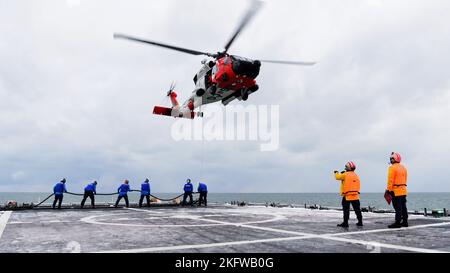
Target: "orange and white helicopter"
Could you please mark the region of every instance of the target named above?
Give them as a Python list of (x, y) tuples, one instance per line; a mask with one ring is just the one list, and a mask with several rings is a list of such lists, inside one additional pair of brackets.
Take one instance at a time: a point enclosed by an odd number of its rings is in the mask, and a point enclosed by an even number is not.
[(228, 54), (229, 49), (238, 36), (262, 6), (263, 2), (258, 0), (254, 0), (241, 22), (222, 52), (214, 53), (203, 52), (142, 39), (122, 34), (114, 34), (114, 38), (119, 38), (152, 45), (185, 53), (198, 56), (202, 55), (212, 58), (209, 60), (203, 60), (201, 68), (194, 78), (195, 88), (191, 96), (184, 104), (180, 106), (177, 100), (177, 95), (174, 90), (175, 86), (172, 84), (166, 96), (171, 98), (172, 108), (157, 106), (154, 107), (153, 114), (169, 116), (177, 118), (184, 118), (193, 119), (197, 116), (202, 117), (204, 113), (193, 111), (202, 105), (213, 103), (220, 101), (225, 105), (236, 99), (243, 101), (247, 101), (249, 95), (259, 90), (256, 79), (260, 71), (261, 63), (269, 63), (293, 65), (304, 65), (308, 66), (316, 64), (312, 62), (283, 61), (269, 60), (252, 60), (250, 59)]

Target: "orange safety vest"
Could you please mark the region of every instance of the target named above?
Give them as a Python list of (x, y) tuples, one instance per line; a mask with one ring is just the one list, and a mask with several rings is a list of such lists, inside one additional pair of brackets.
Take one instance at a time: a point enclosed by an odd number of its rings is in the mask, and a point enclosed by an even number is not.
[(407, 188), (407, 169), (402, 165), (398, 163), (395, 163), (389, 167), (388, 176), (388, 181), (387, 190), (389, 191), (393, 191), (395, 196), (406, 196), (408, 195)]
[(336, 173), (336, 179), (342, 181), (341, 190), (341, 195), (344, 196), (347, 201), (352, 201), (359, 200), (360, 188), (360, 178), (355, 172), (349, 171), (342, 174)]

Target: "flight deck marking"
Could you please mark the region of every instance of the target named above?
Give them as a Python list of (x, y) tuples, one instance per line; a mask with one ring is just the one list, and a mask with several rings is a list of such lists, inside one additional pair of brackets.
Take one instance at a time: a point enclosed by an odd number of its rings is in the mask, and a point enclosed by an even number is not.
[(4, 211), (0, 216), (0, 238), (1, 238), (8, 221), (12, 213), (12, 211)]
[(275, 238), (271, 239), (249, 240), (229, 242), (214, 243), (208, 244), (186, 245), (175, 246), (157, 247), (146, 248), (134, 249), (119, 250), (105, 251), (99, 251), (95, 253), (128, 253), (151, 252), (156, 252), (176, 250), (194, 249), (215, 247), (228, 246), (248, 244), (265, 243), (273, 242), (286, 241), (296, 240), (304, 238), (304, 236), (295, 236), (297, 237)]
[[(164, 251), (185, 249), (200, 248), (235, 245), (262, 243), (296, 240), (313, 239), (320, 239), (337, 241), (368, 246), (374, 246), (393, 249), (415, 252), (432, 253), (440, 253), (445, 251), (429, 249), (410, 247), (398, 245), (388, 244), (336, 237), (339, 236), (357, 234), (376, 233), (388, 231), (399, 231), (400, 229), (382, 229), (361, 231), (325, 234), (322, 235), (296, 232), (266, 227), (252, 226), (248, 224), (255, 224), (270, 221), (276, 221), (273, 219), (255, 222), (237, 223), (232, 223), (209, 219), (201, 218), (195, 215), (188, 215), (178, 216), (178, 218), (183, 218), (204, 221), (213, 223), (215, 224), (197, 225), (151, 225), (151, 227), (161, 227), (205, 226), (227, 225), (268, 231), (293, 235), (300, 235), (294, 237), (278, 238), (255, 240), (249, 240), (198, 245), (176, 246), (160, 247), (136, 249), (111, 251), (112, 252), (143, 252)], [(450, 223), (441, 223), (421, 225), (402, 229), (403, 230), (424, 228), (450, 225)], [(95, 220), (83, 218), (84, 222), (107, 225), (116, 225), (137, 226), (132, 224), (121, 224), (96, 222)], [(152, 212), (148, 210), (138, 209), (129, 209), (136, 211), (145, 212), (151, 214)], [(278, 221), (285, 217), (278, 215), (274, 215), (279, 217)], [(273, 215), (275, 214), (262, 213), (265, 215)], [(249, 213), (252, 214), (260, 215), (261, 213)], [(136, 225), (146, 227), (149, 225)]]
[[(254, 226), (246, 225), (234, 224), (237, 226), (242, 227), (262, 230), (276, 232), (285, 233), (287, 234), (304, 236), (312, 239), (314, 238), (332, 240), (336, 241), (347, 242), (355, 244), (359, 244), (369, 246), (373, 246), (375, 245), (379, 247), (390, 248), (401, 250), (411, 251), (415, 252), (432, 253), (448, 253), (444, 251), (433, 250), (421, 248), (410, 247), (390, 244), (386, 244), (377, 242), (369, 242), (361, 240), (350, 239), (346, 238), (334, 238), (337, 236), (352, 234), (357, 234), (374, 233), (388, 231), (393, 231), (392, 229), (383, 229), (351, 232), (331, 234), (317, 235), (309, 233), (305, 233), (271, 228)], [(405, 228), (402, 230), (409, 229), (413, 229), (440, 226), (450, 225), (450, 223), (439, 223), (435, 224), (429, 224), (417, 226), (413, 226), (409, 228)], [(207, 219), (198, 219), (200, 220), (212, 222), (225, 223), (225, 222)], [(307, 239), (306, 237), (301, 239)], [(400, 229), (396, 229), (395, 231)]]
[[(251, 226), (247, 224), (233, 223), (225, 222), (216, 220), (208, 219), (197, 219), (203, 221), (216, 223), (226, 225), (233, 225), (239, 227), (244, 227), (249, 228), (262, 230), (267, 231), (280, 232), (281, 230), (267, 227)], [(308, 236), (313, 234), (307, 233), (301, 233), (299, 232), (282, 230), (283, 232), (284, 233), (294, 235)]]
[[(406, 228), (398, 229), (388, 229), (390, 228), (383, 229), (379, 229), (359, 231), (350, 232), (334, 233), (319, 235), (308, 233), (304, 233), (279, 229), (265, 227), (253, 226), (248, 225), (253, 223), (232, 223), (221, 221), (209, 219), (200, 218), (196, 218), (196, 220), (211, 222), (219, 224), (228, 225), (232, 225), (236, 226), (262, 230), (282, 233), (294, 235), (306, 236), (310, 236), (310, 235), (327, 237), (334, 236), (361, 234), (376, 233), (388, 231), (395, 231), (393, 232), (404, 230), (432, 227), (446, 226), (450, 224), (449, 222), (443, 223), (426, 224), (422, 225), (412, 226)], [(132, 210), (139, 211), (144, 211), (146, 210), (134, 209)], [(347, 238), (342, 238), (345, 239)]]
[(434, 227), (445, 226), (450, 225), (449, 221), (445, 223), (442, 223), (428, 224), (413, 226), (408, 227), (404, 227), (400, 229), (388, 229), (390, 228), (381, 229), (367, 230), (361, 231), (347, 232), (332, 234), (335, 236), (346, 235), (359, 234), (376, 233), (388, 231), (391, 232), (398, 232), (403, 230), (407, 230), (423, 228)]
[[(144, 248), (134, 249), (118, 250), (108, 251), (98, 251), (101, 253), (127, 253), (150, 252), (156, 252), (176, 250), (194, 249), (227, 246), (250, 244), (264, 243), (268, 243), (299, 240), (312, 239), (324, 239), (363, 245), (370, 246), (375, 246), (385, 248), (415, 252), (428, 253), (448, 253), (448, 252), (430, 249), (403, 246), (399, 245), (388, 244), (376, 242), (369, 242), (361, 240), (357, 240), (342, 238), (338, 238), (332, 237), (344, 234), (345, 233), (337, 233), (339, 234), (321, 235), (315, 235), (315, 234), (300, 236), (281, 238), (264, 239), (254, 240), (249, 240), (229, 242), (215, 243), (208, 244), (186, 245), (175, 246), (159, 247)], [(277, 230), (283, 233), (287, 231), (281, 230)], [(430, 225), (425, 225), (426, 228)], [(296, 233), (294, 232), (289, 232), (290, 233)]]
[[(261, 215), (272, 216), (273, 218), (265, 220), (253, 221), (238, 223), (221, 222), (219, 221), (215, 222), (212, 224), (187, 224), (189, 225), (181, 224), (165, 224), (161, 225), (155, 224), (141, 224), (119, 223), (104, 222), (96, 221), (94, 218), (109, 216), (113, 215), (115, 216), (119, 215), (116, 213), (111, 214), (107, 214), (90, 216), (80, 219), (80, 221), (92, 224), (105, 225), (123, 226), (138, 227), (152, 228), (159, 227), (197, 227), (220, 226), (236, 226), (252, 224), (266, 223), (270, 222), (277, 221), (284, 219), (285, 217), (280, 215), (265, 213), (256, 213), (256, 215)], [(177, 219), (175, 218), (181, 219), (202, 220), (206, 220), (197, 215), (186, 214), (182, 215), (178, 215), (172, 216), (169, 218)], [(130, 210), (152, 214), (152, 211), (140, 209), (128, 208)], [(129, 215), (129, 213), (120, 213), (125, 214)], [(158, 217), (161, 218), (168, 218), (166, 217)]]
[[(226, 225), (231, 225), (253, 229), (257, 229), (281, 233), (300, 235), (295, 237), (279, 238), (256, 240), (251, 240), (217, 243), (193, 245), (172, 246), (166, 247), (159, 247), (123, 250), (111, 251), (104, 251), (108, 252), (124, 253), (131, 252), (131, 253), (138, 252), (150, 252), (176, 250), (202, 248), (236, 245), (261, 243), (265, 243), (286, 241), (310, 239), (320, 239), (337, 241), (368, 246), (375, 246), (379, 247), (406, 251), (426, 253), (446, 253), (448, 252), (438, 250), (412, 247), (375, 242), (371, 242), (360, 240), (335, 237), (338, 236), (356, 234), (378, 233), (381, 232), (389, 231), (393, 232), (401, 230), (401, 229), (382, 229), (362, 231), (326, 234), (320, 235), (315, 234), (303, 233), (272, 228), (253, 226), (244, 223), (240, 224), (236, 223), (231, 223), (209, 219), (202, 219), (198, 218), (197, 220), (201, 220)], [(403, 230), (424, 228), (450, 225), (450, 223), (438, 223), (434, 224), (430, 224), (414, 226), (402, 229)], [(137, 211), (139, 209), (133, 209)]]
[[(322, 237), (317, 235), (313, 235), (309, 236), (300, 236), (281, 238), (264, 239), (254, 240), (249, 240), (229, 242), (215, 243), (207, 244), (187, 245), (173, 246), (161, 247), (157, 247), (134, 249), (119, 250), (105, 251), (100, 251), (96, 253), (133, 253), (152, 252), (156, 252), (176, 250), (196, 249), (201, 248), (221, 247), (226, 246), (231, 246), (248, 244), (269, 243), (288, 241), (292, 241), (308, 239), (316, 239)], [(415, 252), (430, 253), (448, 253), (442, 251), (419, 248), (399, 246), (398, 245), (386, 244), (375, 242), (369, 242), (357, 240), (350, 240), (342, 238), (331, 238), (331, 240), (338, 239), (338, 241), (348, 242), (356, 244), (361, 244), (369, 246), (374, 246), (395, 249), (399, 250), (403, 250)]]
[[(357, 234), (378, 233), (387, 231), (394, 232), (402, 230), (415, 229), (433, 227), (443, 226), (450, 225), (450, 223), (438, 223), (434, 224), (430, 224), (414, 226), (406, 228), (400, 229), (381, 229), (361, 231), (349, 232), (337, 233), (333, 233), (318, 235), (303, 233), (271, 228), (263, 228), (265, 229), (276, 232), (301, 235), (307, 235), (303, 239), (323, 239), (337, 241), (346, 242), (354, 244), (359, 244), (368, 246), (372, 246), (376, 244), (377, 246), (387, 248), (402, 250), (415, 252), (430, 253), (448, 253), (448, 252), (436, 250), (420, 248), (389, 244), (381, 243), (373, 241), (374, 242), (369, 242), (361, 240), (342, 238), (337, 237), (337, 236)], [(261, 227), (257, 227), (246, 225), (241, 226), (243, 227), (261, 229)]]

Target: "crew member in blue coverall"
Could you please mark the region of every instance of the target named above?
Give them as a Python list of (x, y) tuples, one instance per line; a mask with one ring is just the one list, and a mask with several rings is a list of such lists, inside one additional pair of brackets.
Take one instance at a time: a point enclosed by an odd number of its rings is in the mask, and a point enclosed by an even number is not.
[(199, 183), (197, 191), (199, 192), (199, 202), (198, 206), (201, 206), (202, 202), (207, 206), (207, 192), (208, 192), (206, 184), (202, 183)]
[(141, 185), (141, 194), (139, 202), (139, 207), (142, 207), (142, 204), (145, 196), (147, 202), (147, 206), (150, 207), (150, 188), (149, 179), (146, 179)]
[(191, 179), (187, 179), (187, 183), (184, 186), (184, 193), (182, 205), (185, 206), (186, 204), (186, 200), (189, 195), (189, 205), (193, 206), (193, 195), (192, 197), (193, 189), (193, 185), (191, 183)]
[(52, 207), (54, 210), (57, 202), (58, 202), (58, 209), (61, 209), (61, 205), (63, 200), (63, 193), (67, 192), (66, 185), (65, 187), (66, 179), (64, 178), (54, 186), (53, 190), (55, 197)]
[(129, 206), (129, 202), (127, 193), (130, 191), (131, 191), (128, 180), (125, 180), (123, 184), (118, 188), (118, 191), (119, 195), (115, 204), (116, 209), (121, 199), (124, 198), (125, 200), (126, 205), (127, 209)]
[(96, 191), (97, 181), (94, 181), (94, 182), (87, 185), (84, 189), (84, 195), (83, 199), (81, 203), (81, 208), (83, 208), (86, 200), (89, 197), (91, 201), (91, 207), (94, 208), (95, 208), (95, 199), (94, 195), (96, 195)]

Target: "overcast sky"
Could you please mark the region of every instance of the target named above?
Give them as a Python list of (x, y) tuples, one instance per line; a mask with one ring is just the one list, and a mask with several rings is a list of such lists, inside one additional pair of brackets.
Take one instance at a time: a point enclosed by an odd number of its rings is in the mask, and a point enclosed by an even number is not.
[(79, 192), (87, 181), (98, 179), (98, 192), (110, 192), (125, 178), (129, 178), (133, 187), (149, 176), (154, 192), (179, 192), (186, 178), (191, 177), (195, 183), (201, 180), (207, 183), (211, 192), (337, 192), (339, 187), (333, 176), (333, 169), (341, 170), (348, 160), (356, 161), (364, 192), (384, 192), (390, 151), (400, 152), (409, 171), (409, 191), (450, 191), (450, 34), (450, 1), (446, 0), (285, 0), (269, 1), (232, 47), (231, 53), (254, 58), (318, 61), (315, 67), (294, 67), (265, 64), (258, 79), (260, 89), (246, 104), (280, 106), (280, 149), (273, 152), (260, 152), (260, 143), (249, 141), (174, 141), (171, 136), (173, 119), (151, 115), (152, 108), (165, 102), (164, 95), (173, 79), (177, 81), (181, 99), (186, 98), (194, 88), (192, 78), (199, 68), (202, 58), (120, 40), (112, 40), (113, 32), (120, 32), (199, 50), (214, 52), (222, 49), (248, 6), (249, 1), (163, 0), (142, 1), (58, 0), (0, 0), (0, 191), (49, 191), (60, 178), (67, 177), (69, 190)]

